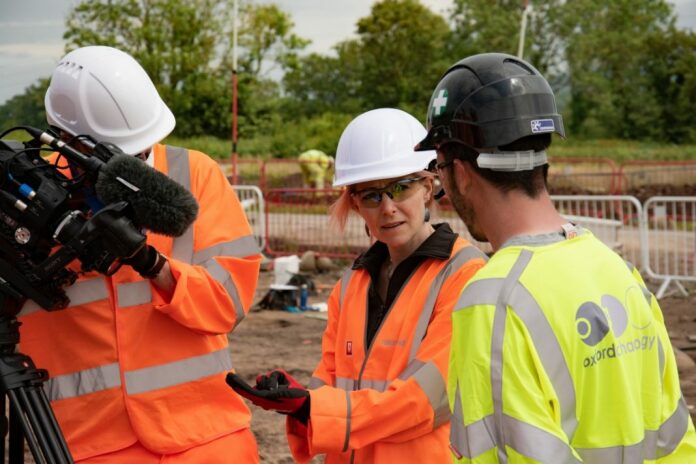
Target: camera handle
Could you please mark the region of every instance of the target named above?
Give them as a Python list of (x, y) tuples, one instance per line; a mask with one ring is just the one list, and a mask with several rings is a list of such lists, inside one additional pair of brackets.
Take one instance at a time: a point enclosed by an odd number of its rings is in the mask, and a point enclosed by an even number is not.
[[(48, 377), (47, 370), (37, 369), (30, 357), (14, 351), (19, 339), (19, 327), (21, 323), (14, 317), (0, 316), (0, 398), (1, 423), (0, 452), (4, 463), (5, 449), (5, 434), (9, 432), (9, 449), (8, 460), (9, 464), (20, 464), (24, 462), (24, 437), (26, 439), (35, 461), (39, 464), (72, 464), (73, 460), (61, 431), (42, 386)], [(10, 420), (5, 417), (5, 395), (9, 398), (10, 408)]]

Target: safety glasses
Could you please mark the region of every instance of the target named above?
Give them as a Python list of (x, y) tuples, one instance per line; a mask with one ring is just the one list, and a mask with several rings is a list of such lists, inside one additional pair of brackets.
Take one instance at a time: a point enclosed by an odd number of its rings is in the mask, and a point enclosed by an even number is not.
[(379, 189), (368, 189), (352, 192), (351, 195), (357, 199), (361, 206), (368, 208), (376, 208), (380, 206), (384, 194), (394, 201), (399, 202), (403, 201), (411, 197), (417, 190), (415, 183), (423, 179), (422, 177), (415, 177), (411, 178), (404, 178), (391, 183), (384, 187)]

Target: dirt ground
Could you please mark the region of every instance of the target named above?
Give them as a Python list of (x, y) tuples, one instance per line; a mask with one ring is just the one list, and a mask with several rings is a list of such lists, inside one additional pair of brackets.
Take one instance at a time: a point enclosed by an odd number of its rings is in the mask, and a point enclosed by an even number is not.
[[(257, 310), (251, 312), (230, 337), (233, 361), (237, 371), (252, 383), (257, 373), (276, 367), (282, 367), (306, 385), (319, 359), (321, 350), (321, 338), (326, 322), (322, 320), (308, 317), (303, 313), (298, 314), (281, 311)], [(662, 298), (661, 304), (673, 346), (683, 349), (685, 353), (696, 359), (696, 288), (691, 288), (690, 297), (675, 296)], [(252, 429), (258, 441), (261, 462), (270, 464), (293, 463), (285, 437), (285, 417), (250, 405), (253, 414)], [(688, 357), (679, 364), (685, 366), (680, 374), (682, 389), (694, 419), (696, 419), (696, 364)], [(333, 285), (340, 278), (341, 272), (311, 275), (318, 288), (318, 294), (309, 298), (310, 303), (325, 302)], [(262, 272), (256, 299), (257, 303), (268, 290), (273, 278), (273, 272)]]

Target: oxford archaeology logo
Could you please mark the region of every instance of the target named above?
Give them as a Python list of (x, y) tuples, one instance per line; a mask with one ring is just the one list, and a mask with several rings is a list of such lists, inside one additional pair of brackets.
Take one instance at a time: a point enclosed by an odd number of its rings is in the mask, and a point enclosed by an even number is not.
[[(601, 306), (594, 302), (590, 301), (583, 303), (576, 312), (576, 329), (581, 339), (586, 345), (595, 349), (590, 355), (584, 358), (583, 364), (586, 368), (597, 364), (606, 359), (616, 358), (639, 351), (651, 350), (656, 340), (656, 335), (643, 335), (631, 338), (624, 336), (629, 325), (641, 331), (645, 331), (652, 323), (652, 317), (644, 299), (638, 297), (634, 292), (641, 292), (636, 288), (628, 288), (624, 303), (615, 297), (607, 294), (601, 297)], [(600, 344), (611, 331), (615, 335), (607, 347)], [(630, 320), (626, 306), (633, 308)]]

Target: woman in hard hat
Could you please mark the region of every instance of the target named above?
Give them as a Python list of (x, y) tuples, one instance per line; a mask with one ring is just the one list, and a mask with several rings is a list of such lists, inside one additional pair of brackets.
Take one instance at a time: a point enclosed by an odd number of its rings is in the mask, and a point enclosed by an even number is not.
[(334, 187), (345, 188), (331, 210), (332, 219), (340, 226), (345, 225), (348, 215), (354, 211), (364, 220), (367, 231), (375, 240), (372, 246), (357, 258), (334, 288), (328, 301), (329, 317), (322, 344), (322, 357), (307, 390), (280, 368), (259, 377), (253, 389), (235, 374), (228, 374), (228, 383), (242, 395), (263, 408), (288, 414), (287, 429), (290, 447), (296, 460), (304, 463), (316, 454), (326, 454), (328, 463), (450, 462), (448, 418), (449, 412), (446, 385), (451, 326), (450, 314), (463, 286), (485, 262), (485, 256), (465, 240), (457, 236), (446, 223), (431, 225), (429, 207), (433, 203), (434, 175), (426, 169), (436, 157), (435, 152), (414, 152), (414, 145), (426, 135), (424, 127), (412, 116), (398, 109), (376, 109), (358, 116), (344, 130), (337, 149)]

